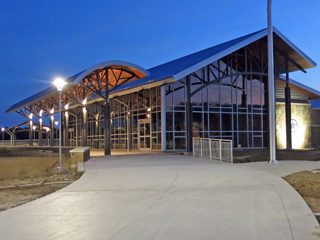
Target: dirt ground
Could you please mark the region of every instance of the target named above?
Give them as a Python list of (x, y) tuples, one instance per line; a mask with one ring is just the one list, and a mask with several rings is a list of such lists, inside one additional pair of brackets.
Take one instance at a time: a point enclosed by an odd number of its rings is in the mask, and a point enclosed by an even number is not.
[(28, 151), (14, 150), (6, 148), (0, 148), (0, 212), (22, 204), (26, 203), (54, 192), (70, 184), (81, 176), (72, 168), (71, 159), (67, 156), (63, 156), (62, 161), (62, 166), (66, 169), (67, 173), (61, 174), (57, 172), (57, 168), (59, 165), (59, 156), (57, 153), (36, 151)]
[(76, 175), (65, 174), (61, 175), (56, 175), (49, 177), (41, 177), (26, 179), (20, 179), (0, 180), (0, 212), (20, 205), (31, 201), (49, 194), (61, 189), (65, 187), (80, 177)]
[(285, 177), (284, 178), (303, 198), (309, 206), (311, 210), (315, 213), (320, 213), (320, 169), (316, 169), (312, 171), (304, 171), (292, 174)]

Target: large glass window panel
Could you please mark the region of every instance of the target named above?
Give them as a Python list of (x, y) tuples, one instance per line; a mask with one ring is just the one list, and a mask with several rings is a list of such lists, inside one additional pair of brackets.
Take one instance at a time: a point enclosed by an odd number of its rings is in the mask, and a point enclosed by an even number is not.
[(220, 89), (221, 93), (220, 102), (222, 106), (231, 106), (231, 88), (230, 86), (220, 85)]
[(209, 127), (210, 131), (219, 131), (220, 129), (220, 114), (218, 113), (209, 113)]
[(193, 130), (196, 131), (202, 131), (203, 129), (203, 124), (202, 113), (200, 112), (193, 112)]
[(253, 114), (253, 130), (256, 131), (261, 131), (262, 129), (262, 119), (260, 114)]
[(252, 79), (254, 80), (251, 80), (251, 83), (252, 91), (256, 91), (260, 92), (260, 87), (261, 85), (260, 80), (256, 79)]
[(219, 85), (215, 84), (210, 84), (208, 87), (208, 92), (209, 106), (216, 107), (214, 106), (219, 106), (220, 104), (219, 95), (220, 97), (219, 90)]
[(255, 91), (253, 92), (252, 93), (252, 103), (255, 108), (258, 108), (256, 107), (260, 108), (261, 106), (261, 96), (260, 94), (262, 93)]
[(173, 105), (185, 105), (185, 84), (182, 82), (178, 81), (174, 83), (173, 84)]
[(166, 138), (166, 147), (168, 150), (172, 150), (173, 148), (173, 133), (168, 133), (167, 131)]
[(222, 131), (231, 131), (232, 129), (232, 114), (224, 113), (221, 114), (222, 120)]
[(183, 112), (175, 112), (174, 115), (174, 123), (175, 129), (173, 130), (178, 131), (185, 131), (185, 113)]
[(171, 112), (167, 112), (166, 115), (166, 127), (167, 131), (169, 131), (173, 130), (173, 113)]
[(247, 123), (248, 125), (247, 118), (247, 114), (238, 114), (238, 127), (240, 131), (244, 131), (248, 130), (248, 128)]
[(185, 149), (186, 147), (186, 139), (184, 138), (175, 138), (175, 149)]
[(172, 88), (172, 84), (168, 84), (170, 85), (166, 85), (165, 88), (165, 105), (167, 106), (171, 106), (173, 103), (173, 96), (172, 92), (173, 92)]
[(209, 115), (206, 111), (203, 116), (204, 116), (204, 121), (203, 119), (204, 126), (203, 124), (204, 128), (204, 131), (208, 131), (208, 126), (209, 128), (208, 124), (209, 126), (208, 122), (209, 118), (208, 120), (208, 115)]
[(247, 139), (248, 137), (247, 132), (239, 132), (239, 147), (248, 147), (248, 139)]

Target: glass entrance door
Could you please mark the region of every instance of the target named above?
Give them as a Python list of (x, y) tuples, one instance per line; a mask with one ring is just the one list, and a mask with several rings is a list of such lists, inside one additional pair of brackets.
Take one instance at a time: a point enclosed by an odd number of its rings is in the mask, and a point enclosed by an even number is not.
[(138, 124), (139, 130), (138, 128), (139, 137), (138, 135), (139, 143), (139, 149), (142, 150), (151, 150), (151, 119), (149, 118), (145, 119), (142, 119), (138, 120)]

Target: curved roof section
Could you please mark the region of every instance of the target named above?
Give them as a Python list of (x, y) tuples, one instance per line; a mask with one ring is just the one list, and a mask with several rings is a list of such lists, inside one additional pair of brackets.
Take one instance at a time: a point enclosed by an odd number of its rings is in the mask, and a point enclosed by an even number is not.
[[(96, 70), (103, 68), (110, 68), (114, 69), (123, 70), (133, 73), (138, 79), (147, 77), (150, 73), (143, 68), (135, 64), (129, 62), (123, 61), (113, 60), (115, 61), (107, 61), (99, 63), (68, 78), (65, 81), (74, 85), (78, 84), (84, 78), (89, 74)], [(15, 111), (19, 109), (37, 102), (41, 99), (47, 98), (57, 93), (56, 87), (52, 86), (30, 97), (15, 104), (8, 109), (5, 113), (10, 113)], [(135, 81), (137, 79), (134, 79), (129, 82)]]

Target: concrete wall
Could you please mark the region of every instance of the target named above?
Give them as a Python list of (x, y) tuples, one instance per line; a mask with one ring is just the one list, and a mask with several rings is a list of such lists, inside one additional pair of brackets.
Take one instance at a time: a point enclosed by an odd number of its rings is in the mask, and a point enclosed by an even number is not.
[[(311, 123), (310, 104), (297, 104), (291, 103), (292, 127), (292, 149), (298, 149), (307, 148), (311, 147)], [(285, 103), (276, 103), (276, 129), (277, 145), (277, 149), (286, 149), (286, 135), (285, 112)]]

